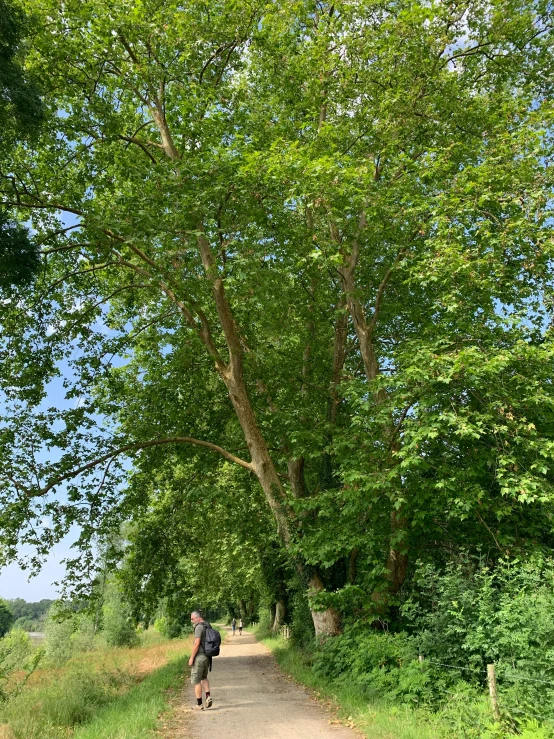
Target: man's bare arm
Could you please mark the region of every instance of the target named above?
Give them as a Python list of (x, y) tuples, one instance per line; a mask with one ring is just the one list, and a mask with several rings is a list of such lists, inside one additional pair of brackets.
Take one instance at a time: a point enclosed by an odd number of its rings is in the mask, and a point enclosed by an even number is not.
[(194, 661), (200, 647), (201, 642), (201, 638), (195, 638), (192, 651), (191, 656), (189, 660), (189, 666), (192, 666), (194, 663)]

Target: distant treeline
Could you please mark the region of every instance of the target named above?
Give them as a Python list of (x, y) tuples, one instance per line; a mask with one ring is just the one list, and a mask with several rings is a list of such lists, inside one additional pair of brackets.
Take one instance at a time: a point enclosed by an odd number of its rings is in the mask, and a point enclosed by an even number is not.
[(14, 617), (15, 621), (14, 625), (19, 627), (27, 631), (41, 631), (44, 625), (44, 621), (47, 613), (54, 600), (48, 599), (43, 599), (37, 602), (26, 602), (22, 597), (10, 600), (5, 600)]

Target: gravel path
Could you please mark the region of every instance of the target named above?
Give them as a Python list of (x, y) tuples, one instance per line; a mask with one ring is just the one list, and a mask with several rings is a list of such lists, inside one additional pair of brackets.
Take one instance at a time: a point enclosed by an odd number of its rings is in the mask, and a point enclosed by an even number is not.
[[(238, 629), (235, 638), (229, 633), (224, 643), (221, 656), (214, 659), (212, 672), (210, 678), (213, 708), (199, 712), (187, 711), (180, 728), (175, 727), (171, 735), (177, 739), (183, 738), (200, 739), (353, 739), (358, 733), (339, 725), (331, 724), (332, 716), (319, 703), (310, 699), (308, 693), (284, 677), (280, 672), (271, 653), (248, 632), (238, 635)], [(193, 690), (189, 684), (184, 697), (190, 707), (195, 703)]]

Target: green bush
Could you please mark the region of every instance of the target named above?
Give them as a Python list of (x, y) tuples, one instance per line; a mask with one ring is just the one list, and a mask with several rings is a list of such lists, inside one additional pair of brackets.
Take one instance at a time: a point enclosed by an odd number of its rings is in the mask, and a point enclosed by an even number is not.
[(330, 679), (339, 684), (353, 683), (363, 688), (367, 697), (386, 696), (399, 701), (412, 703), (432, 700), (432, 694), (429, 673), (419, 665), (415, 641), (404, 633), (392, 634), (386, 632), (364, 631), (358, 628), (352, 628), (342, 635), (322, 643), (314, 653), (313, 670), (316, 675)]
[(50, 608), (45, 623), (45, 644), (44, 644), (46, 659), (49, 664), (56, 667), (61, 667), (69, 660), (73, 652), (71, 638), (76, 628), (76, 623), (73, 615), (64, 610), (63, 606), (59, 603), (54, 603)]
[(107, 586), (104, 597), (104, 602), (102, 610), (103, 616), (103, 632), (109, 646), (135, 646), (140, 642), (133, 623), (130, 606), (124, 598), (116, 583), (112, 581)]
[(505, 712), (511, 714), (515, 723), (519, 723), (527, 714), (536, 714), (554, 721), (554, 559), (536, 557), (525, 562), (520, 560), (502, 561), (492, 568), (483, 563), (468, 558), (439, 572), (431, 566), (418, 567), (414, 590), (418, 593), (409, 598), (403, 606), (403, 615), (420, 652), (426, 656), (428, 670), (434, 674), (434, 680), (445, 683), (456, 670), (442, 667), (435, 662), (452, 665), (462, 671), (465, 678), (477, 684), (485, 685), (486, 664), (495, 662), (500, 695)]
[(298, 588), (294, 590), (289, 602), (290, 612), (291, 636), (295, 644), (305, 648), (312, 645), (314, 642), (315, 631), (307, 597), (303, 588)]
[[(42, 649), (35, 650), (27, 633), (20, 629), (12, 629), (7, 635), (0, 640), (0, 701), (7, 701), (20, 693), (28, 678), (40, 663), (44, 653)], [(20, 673), (17, 677), (13, 673)]]
[(98, 647), (98, 636), (95, 630), (94, 618), (87, 613), (81, 613), (74, 616), (75, 629), (71, 635), (71, 650), (73, 654), (83, 652), (92, 651)]

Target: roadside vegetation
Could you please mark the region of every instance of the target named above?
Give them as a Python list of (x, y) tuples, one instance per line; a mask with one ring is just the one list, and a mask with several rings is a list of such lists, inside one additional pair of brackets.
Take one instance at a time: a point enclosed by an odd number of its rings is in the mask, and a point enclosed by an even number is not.
[[(340, 716), (349, 718), (371, 737), (459, 737), (465, 739), (522, 736), (538, 739), (554, 736), (554, 560), (538, 558), (533, 561), (503, 561), (493, 569), (478, 561), (465, 560), (441, 573), (426, 565), (418, 568), (412, 593), (405, 592), (396, 623), (369, 628), (351, 615), (340, 636), (319, 642), (309, 636), (309, 612), (296, 611), (289, 626), (276, 634), (270, 628), (269, 613), (264, 612), (256, 632), (274, 652), (281, 667), (299, 681), (339, 706)], [(495, 664), (500, 716), (494, 717), (487, 681), (487, 665), (491, 663)]]
[(190, 639), (168, 641), (157, 636), (154, 643), (148, 643), (152, 636), (147, 633), (142, 644), (132, 648), (101, 649), (74, 656), (61, 668), (43, 666), (36, 671), (23, 689), (0, 707), (0, 719), (5, 731), (1, 736), (19, 739), (58, 739), (76, 737), (103, 739), (120, 736), (131, 739), (153, 736), (160, 714), (169, 708), (170, 691), (182, 684), (184, 670), (190, 651)]
[[(307, 637), (309, 622), (299, 611), (289, 626), (276, 633), (270, 627), (269, 613), (264, 611), (254, 632), (272, 651), (283, 670), (336, 708), (339, 716), (345, 723), (356, 726), (372, 739), (425, 739), (435, 737), (470, 739), (506, 739), (520, 735), (529, 739), (546, 739), (554, 736), (554, 714), (552, 698), (554, 690), (554, 599), (552, 583), (554, 561), (527, 563), (504, 563), (493, 572), (485, 566), (454, 566), (442, 577), (424, 567), (419, 574), (426, 579), (416, 597), (407, 598), (401, 608), (404, 618), (395, 631), (368, 628), (351, 618), (342, 635), (322, 641)], [(500, 717), (494, 717), (488, 688), (486, 666), (490, 661), (496, 664)], [(422, 608), (422, 601), (432, 596)]]
[[(273, 633), (292, 633), (283, 655), (325, 690), (348, 691), (383, 716), (464, 737), (550, 736), (553, 715), (554, 399), (554, 36), (552, 0), (300, 0), (285, 3), (246, 0), (0, 0), (0, 250), (0, 565), (17, 560), (35, 570), (65, 535), (77, 535), (64, 584), (72, 619), (54, 607), (45, 619), (44, 660), (63, 672), (102, 639), (110, 649), (140, 649), (136, 626), (154, 624), (169, 639), (183, 634), (190, 608), (222, 610), (249, 623), (267, 609)], [(94, 672), (89, 705), (107, 706), (128, 689)], [(14, 683), (4, 680), (11, 701), (25, 700), (43, 666), (30, 662)], [(14, 619), (0, 603), (0, 635)], [(495, 673), (499, 703), (485, 698)]]
[(44, 643), (37, 647), (23, 630), (15, 626), (0, 641), (0, 736), (4, 739), (112, 739), (120, 736), (126, 739), (141, 739), (152, 736), (158, 725), (160, 715), (169, 709), (172, 692), (182, 684), (190, 651), (190, 638), (185, 632), (180, 638), (170, 639), (156, 628), (138, 629), (132, 625), (128, 615), (128, 606), (114, 582), (110, 581), (97, 608), (89, 611), (70, 603), (53, 602), (46, 618)]

